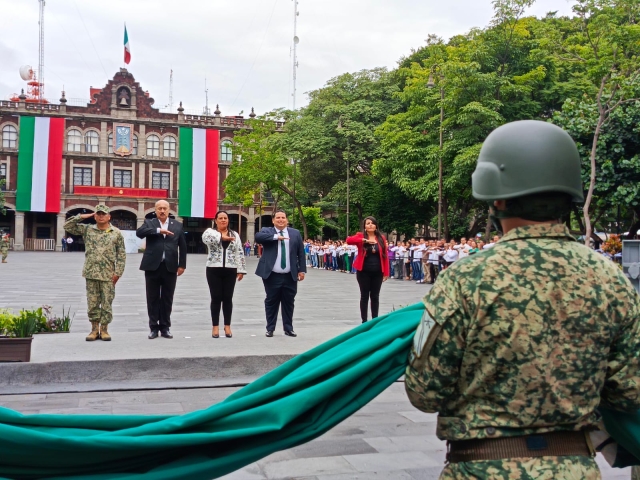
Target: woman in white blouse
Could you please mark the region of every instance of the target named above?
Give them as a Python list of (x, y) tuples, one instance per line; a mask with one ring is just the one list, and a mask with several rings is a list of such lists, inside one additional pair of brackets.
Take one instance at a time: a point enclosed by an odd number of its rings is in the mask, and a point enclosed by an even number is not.
[(220, 309), (223, 313), (225, 337), (232, 338), (232, 333), (230, 328), (233, 305), (232, 301), (236, 280), (240, 282), (246, 273), (246, 265), (242, 242), (238, 234), (229, 229), (229, 217), (225, 211), (220, 211), (215, 214), (214, 226), (203, 233), (202, 241), (208, 248), (208, 256), (206, 266), (206, 276), (211, 296), (212, 338), (219, 338), (219, 329)]

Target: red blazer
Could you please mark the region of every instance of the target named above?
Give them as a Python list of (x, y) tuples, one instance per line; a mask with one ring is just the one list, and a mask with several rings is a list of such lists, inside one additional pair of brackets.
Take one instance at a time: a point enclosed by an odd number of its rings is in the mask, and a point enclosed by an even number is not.
[[(365, 250), (363, 244), (363, 240), (364, 236), (362, 232), (358, 232), (353, 236), (348, 237), (346, 241), (348, 245), (356, 245), (358, 249), (358, 254), (353, 264), (354, 268), (359, 271), (362, 270), (365, 254)], [(384, 243), (383, 247), (379, 248), (379, 252), (383, 276), (387, 277), (390, 275), (389, 266), (389, 262), (383, 254), (387, 248), (387, 242), (383, 239)]]

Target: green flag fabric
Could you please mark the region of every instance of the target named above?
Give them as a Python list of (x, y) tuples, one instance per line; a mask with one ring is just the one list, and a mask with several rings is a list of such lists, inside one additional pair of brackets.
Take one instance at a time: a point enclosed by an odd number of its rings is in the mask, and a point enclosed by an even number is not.
[[(277, 451), (294, 447), (318, 437), (360, 409), (403, 375), (411, 342), (425, 310), (423, 304), (419, 303), (377, 318), (301, 354), (233, 394), (222, 402), (203, 410), (179, 416), (109, 415), (26, 415), (0, 407), (0, 477), (20, 479), (50, 478), (65, 479), (174, 479), (207, 480), (225, 475)], [(631, 454), (615, 467), (638, 463), (633, 456), (640, 458), (640, 413), (627, 414), (602, 410), (609, 434)]]
[(108, 415), (26, 415), (0, 407), (0, 477), (16, 478), (149, 479), (210, 479), (220, 477), (275, 452), (307, 442), (321, 435), (367, 404), (403, 375), (411, 342), (424, 310), (423, 304), (416, 304), (365, 323), (294, 358), (208, 409), (178, 416)]

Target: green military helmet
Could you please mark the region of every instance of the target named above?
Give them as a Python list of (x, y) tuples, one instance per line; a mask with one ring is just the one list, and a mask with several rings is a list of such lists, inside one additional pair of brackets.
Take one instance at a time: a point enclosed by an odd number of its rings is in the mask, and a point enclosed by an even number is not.
[(488, 201), (510, 199), (545, 192), (561, 192), (569, 194), (574, 202), (584, 201), (581, 174), (581, 160), (575, 143), (568, 133), (559, 127), (547, 122), (531, 120), (524, 120), (506, 124), (494, 130), (486, 139), (481, 149), (475, 170), (472, 176), (472, 192), (476, 199)]

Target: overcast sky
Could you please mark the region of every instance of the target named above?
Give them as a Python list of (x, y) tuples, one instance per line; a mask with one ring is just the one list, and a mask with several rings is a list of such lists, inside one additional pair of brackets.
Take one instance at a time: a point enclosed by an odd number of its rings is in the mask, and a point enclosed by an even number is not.
[[(155, 100), (155, 106), (161, 108), (169, 103), (169, 76), (172, 68), (174, 111), (181, 99), (189, 113), (201, 112), (205, 102), (205, 76), (207, 81), (211, 111), (218, 102), (223, 115), (249, 114), (252, 105), (259, 114), (274, 108), (292, 106), (292, 74), (293, 0), (47, 0), (45, 12), (45, 97), (58, 101), (63, 84), (68, 98), (89, 99), (89, 86), (102, 88), (123, 63), (123, 25), (126, 20), (133, 58), (127, 68)], [(383, 66), (394, 68), (399, 58), (422, 45), (430, 32), (445, 38), (487, 25), (493, 14), (491, 0), (299, 0), (298, 35), (299, 39), (296, 107), (307, 103), (306, 92), (322, 87), (327, 80), (342, 73)], [(38, 64), (38, 0), (0, 0), (0, 98), (5, 99), (26, 86), (17, 72), (22, 64)], [(549, 11), (570, 14), (572, 1), (568, 0), (538, 0), (528, 13), (540, 17)]]

